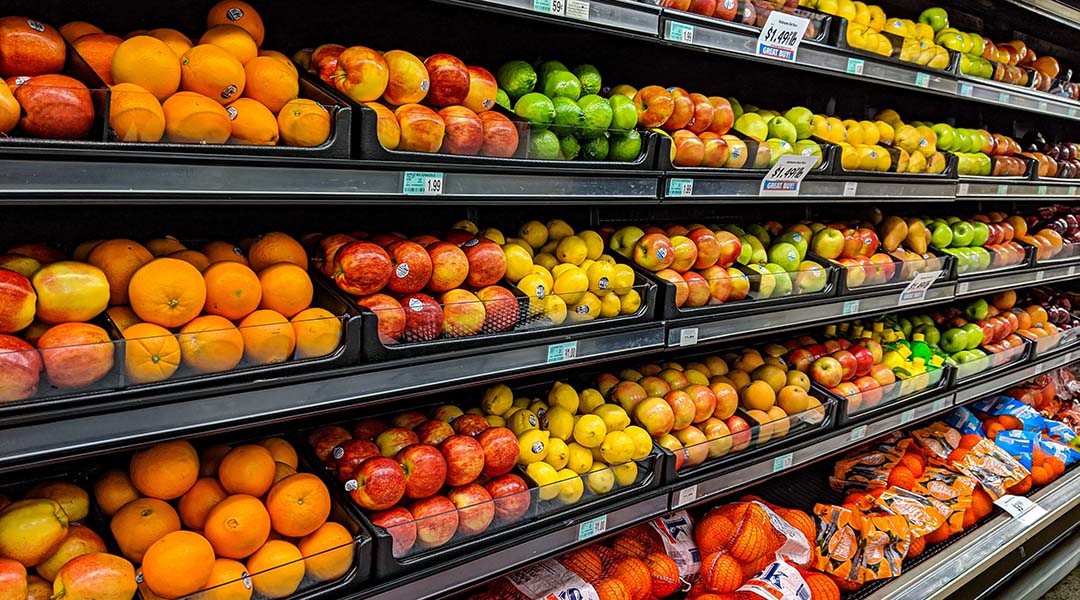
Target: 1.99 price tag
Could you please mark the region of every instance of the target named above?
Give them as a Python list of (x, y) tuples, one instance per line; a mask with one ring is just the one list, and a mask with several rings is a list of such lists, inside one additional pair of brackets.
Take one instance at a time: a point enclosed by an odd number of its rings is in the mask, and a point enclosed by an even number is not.
[(799, 45), (809, 25), (809, 19), (773, 10), (761, 30), (756, 49), (757, 55), (787, 62), (795, 62)]

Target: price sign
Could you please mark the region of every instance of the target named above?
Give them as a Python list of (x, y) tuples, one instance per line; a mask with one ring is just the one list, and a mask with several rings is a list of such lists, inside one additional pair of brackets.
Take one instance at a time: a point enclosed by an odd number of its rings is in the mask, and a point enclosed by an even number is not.
[(693, 328), (686, 328), (680, 331), (679, 347), (697, 345), (698, 339), (699, 329), (695, 327)]
[(928, 88), (930, 83), (930, 75), (925, 73), (917, 73), (915, 80), (915, 86), (923, 88)]
[(785, 470), (789, 468), (793, 465), (793, 453), (789, 453), (776, 457), (773, 462), (773, 473)]
[(566, 14), (566, 4), (565, 0), (533, 0), (533, 10), (540, 13), (563, 16)]
[(669, 22), (668, 37), (669, 40), (688, 44), (692, 44), (694, 39), (694, 27), (687, 24), (672, 21)]
[(582, 541), (602, 534), (606, 531), (607, 523), (607, 516), (603, 515), (579, 524), (578, 533), (578, 541)]
[(441, 195), (443, 192), (443, 174), (436, 172), (416, 172), (408, 171), (404, 173), (403, 186), (403, 193), (407, 195)]
[(1008, 195), (1009, 186), (1008, 184), (999, 184), (997, 187), (997, 195)]
[(1032, 525), (1048, 512), (1036, 503), (1025, 497), (1005, 494), (993, 502), (1024, 525)]
[(670, 197), (685, 197), (693, 195), (694, 180), (685, 178), (675, 178), (669, 180), (668, 190), (667, 195)]
[(846, 72), (849, 74), (862, 75), (864, 71), (865, 64), (863, 60), (855, 58), (849, 58), (847, 64)]
[(691, 503), (697, 499), (698, 489), (697, 485), (692, 485), (692, 486), (679, 490), (674, 496), (672, 503), (672, 509), (676, 509)]
[(1037, 109), (1044, 112), (1047, 110), (1048, 106), (1046, 102), (1044, 101), (1041, 101), (1037, 102)]
[(970, 286), (970, 282), (958, 282), (956, 288), (956, 294), (964, 294), (968, 292)]
[(1068, 116), (1071, 117), (1075, 117), (1077, 114), (1077, 109), (1072, 107), (1070, 107), (1067, 112)]
[(1005, 92), (999, 92), (998, 97), (998, 101), (1001, 103), (1008, 103), (1010, 98), (1009, 94)]
[(845, 182), (842, 194), (846, 197), (851, 197), (856, 196), (858, 188), (858, 182), (851, 181)]
[(581, 0), (566, 0), (566, 9), (565, 13), (567, 17), (587, 21), (589, 20), (591, 7), (590, 2)]
[(973, 93), (973, 89), (972, 85), (968, 84), (961, 84), (959, 92), (961, 96), (968, 97), (972, 97)]
[(765, 196), (797, 196), (802, 181), (813, 168), (819, 157), (788, 154), (781, 157), (766, 175), (761, 184), (758, 195)]
[(1041, 281), (1043, 280), (1045, 276), (1045, 272), (1041, 270), (1035, 273), (1035, 281)]
[(568, 342), (556, 344), (552, 344), (548, 346), (547, 357), (547, 363), (551, 364), (573, 359), (577, 357), (578, 345), (576, 341)]
[(853, 429), (850, 433), (849, 437), (850, 441), (857, 441), (862, 439), (867, 435), (868, 425), (862, 425)]
[(809, 24), (809, 19), (773, 10), (770, 14), (762, 29), (758, 39), (756, 55), (789, 62), (795, 62), (799, 45)]
[(848, 315), (858, 313), (860, 305), (860, 300), (851, 300), (845, 302), (843, 306), (843, 315)]
[(901, 425), (906, 424), (914, 420), (915, 416), (915, 409), (909, 409), (900, 414), (900, 419)]
[(948, 402), (946, 398), (942, 398), (935, 400), (932, 404), (932, 409), (934, 412), (938, 412), (942, 410), (947, 406), (948, 406)]
[(1037, 187), (1037, 194), (1040, 195), (1045, 195), (1047, 191), (1047, 185), (1040, 185), (1038, 186)]
[(900, 305), (922, 302), (925, 298), (927, 292), (942, 273), (941, 269), (936, 271), (917, 273), (911, 281), (901, 293), (898, 303)]
[(958, 186), (958, 195), (966, 196), (969, 192), (970, 184), (966, 183), (960, 183)]

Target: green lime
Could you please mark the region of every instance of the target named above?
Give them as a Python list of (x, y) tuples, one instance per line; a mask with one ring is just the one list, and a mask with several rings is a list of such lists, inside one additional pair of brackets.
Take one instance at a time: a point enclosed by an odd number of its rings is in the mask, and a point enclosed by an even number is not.
[(635, 130), (631, 130), (623, 134), (619, 134), (612, 136), (609, 144), (610, 150), (608, 154), (608, 159), (612, 161), (625, 162), (631, 162), (637, 160), (641, 152), (642, 143), (640, 134)]
[(514, 112), (531, 123), (534, 130), (546, 129), (552, 122), (555, 116), (555, 108), (551, 99), (544, 95), (536, 92), (531, 92), (520, 97), (514, 107)]
[(551, 128), (553, 132), (560, 136), (577, 134), (584, 127), (585, 121), (584, 111), (571, 99), (564, 97), (557, 97), (553, 99), (555, 111), (555, 118)]
[(580, 145), (577, 139), (571, 135), (567, 135), (559, 138), (561, 154), (565, 160), (572, 160), (577, 157), (581, 149)]
[(637, 124), (637, 109), (632, 100), (628, 97), (620, 94), (616, 94), (608, 99), (613, 114), (611, 124), (611, 128), (615, 130), (624, 131), (633, 129)]
[(727, 98), (727, 99), (732, 108), (733, 120), (736, 120), (745, 113), (744, 109), (737, 99), (731, 97)]
[(547, 129), (540, 131), (534, 130), (530, 132), (529, 148), (527, 155), (530, 158), (534, 158), (544, 160), (557, 160), (560, 155), (560, 142), (557, 136)]
[(581, 155), (583, 160), (588, 161), (603, 161), (608, 157), (609, 151), (609, 142), (606, 136), (601, 136), (590, 139), (583, 144)]
[(582, 93), (587, 94), (598, 94), (602, 86), (601, 74), (593, 65), (585, 64), (574, 68), (573, 73), (581, 81)]
[[(603, 134), (610, 127), (613, 116), (613, 112), (608, 100), (597, 95), (591, 94), (585, 96), (578, 100), (578, 105), (585, 113), (585, 127), (579, 137), (586, 138), (595, 138)], [(604, 155), (606, 155), (606, 142)]]
[(495, 101), (497, 105), (501, 106), (508, 110), (512, 110), (512, 105), (510, 100), (505, 90), (498, 87)]
[(536, 70), (538, 77), (538, 82), (542, 85), (551, 74), (558, 72), (569, 72), (569, 69), (561, 62), (553, 60), (542, 61), (536, 68)]
[(534, 90), (537, 80), (537, 75), (530, 64), (520, 60), (515, 60), (504, 64), (498, 69), (496, 77), (500, 88), (504, 89), (509, 99), (516, 99)]
[(543, 93), (551, 98), (564, 97), (575, 101), (581, 96), (581, 85), (576, 76), (569, 72), (562, 71), (553, 73), (544, 79)]

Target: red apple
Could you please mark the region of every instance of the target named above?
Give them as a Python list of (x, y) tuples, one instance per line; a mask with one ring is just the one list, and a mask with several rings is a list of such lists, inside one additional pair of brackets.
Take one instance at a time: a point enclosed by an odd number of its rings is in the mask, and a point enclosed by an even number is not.
[(318, 244), (322, 253), (323, 260), (322, 264), (318, 266), (319, 270), (329, 277), (333, 278), (336, 265), (335, 258), (339, 249), (348, 243), (358, 241), (355, 237), (347, 234), (333, 234), (323, 238)]
[(469, 266), (469, 271), (466, 282), (475, 288), (481, 288), (499, 283), (505, 275), (507, 263), (505, 255), (499, 245), (489, 239), (477, 239), (475, 243), (467, 242), (464, 249)]
[(504, 427), (492, 427), (477, 435), (476, 439), (484, 450), (484, 462), (483, 475), (490, 477), (496, 477), (510, 472), (516, 463), (519, 453), (517, 437), (508, 429)]
[(750, 281), (747, 275), (737, 268), (729, 266), (727, 270), (731, 281), (732, 289), (729, 298), (732, 301), (737, 301), (745, 299), (748, 295), (750, 290)]
[(474, 483), (453, 488), (448, 495), (459, 511), (458, 526), (457, 531), (463, 535), (473, 535), (484, 532), (495, 518), (495, 505), (489, 492), (482, 486)]
[(728, 21), (734, 21), (738, 11), (738, 0), (718, 0), (712, 16), (716, 18)]
[(343, 482), (352, 479), (355, 469), (362, 462), (368, 458), (380, 456), (380, 450), (372, 441), (354, 438), (342, 442), (332, 450), (331, 456), (338, 478)]
[(736, 414), (724, 420), (724, 421), (731, 433), (733, 442), (732, 451), (740, 451), (748, 448), (752, 438), (752, 432), (749, 423), (742, 417)]
[[(714, 109), (713, 119), (708, 129), (708, 131), (721, 136), (729, 132), (734, 122), (733, 110), (728, 100), (722, 97), (712, 96), (708, 98)], [(730, 0), (722, 0), (722, 5)]]
[[(64, 75), (48, 74), (36, 76), (14, 89), (14, 96), (22, 110), (22, 117), (18, 124), (29, 137), (52, 139), (84, 139), (90, 132), (94, 118), (94, 107), (90, 92), (82, 82)], [(1, 61), (6, 61), (8, 57), (0, 53)], [(0, 25), (0, 40), (3, 36), (2, 25)]]
[(879, 383), (872, 377), (868, 376), (856, 377), (853, 382), (858, 388), (861, 396), (862, 404), (862, 408), (870, 408), (877, 405), (882, 399), (883, 392)]
[(690, 98), (693, 104), (694, 112), (692, 119), (685, 127), (696, 134), (700, 134), (708, 130), (712, 123), (714, 117), (715, 111), (713, 106), (705, 95), (698, 93), (691, 93)]
[(421, 234), (408, 239), (420, 245), (426, 249), (429, 246), (434, 243), (441, 241), (439, 238), (433, 235)]
[(694, 307), (705, 306), (711, 300), (711, 290), (710, 283), (701, 275), (693, 271), (689, 271), (681, 275), (687, 287), (687, 299), (685, 305), (689, 307)]
[(823, 356), (815, 360), (811, 367), (810, 374), (811, 378), (819, 384), (829, 388), (836, 387), (843, 379), (844, 369), (839, 360), (831, 356)]
[(458, 246), (459, 248), (463, 248), (467, 244), (474, 243), (480, 240), (474, 232), (473, 232), (462, 229), (452, 229), (443, 234), (443, 239)]
[(511, 157), (516, 153), (519, 143), (519, 138), (517, 129), (509, 118), (495, 111), (489, 111), (480, 113), (484, 136), (484, 142), (481, 148), (481, 154), (485, 156), (504, 157)]
[(501, 521), (510, 521), (515, 520), (525, 515), (531, 503), (530, 493), (523, 479), (515, 474), (509, 473), (489, 480), (484, 487), (494, 499), (495, 509), (495, 516)]
[(869, 338), (865, 338), (860, 340), (858, 345), (867, 349), (871, 352), (872, 360), (872, 365), (880, 363), (883, 355), (883, 349), (880, 342)]
[[(830, 349), (823, 344), (815, 343), (810, 344), (803, 347), (810, 352), (814, 360), (830, 354)], [(838, 348), (837, 346), (833, 351)]]
[(704, 154), (702, 164), (703, 167), (718, 168), (724, 167), (731, 155), (731, 149), (727, 141), (721, 136), (710, 131), (706, 131), (698, 135), (704, 146)]
[(448, 468), (446, 483), (451, 486), (459, 486), (473, 482), (482, 472), (484, 465), (484, 452), (479, 442), (471, 436), (457, 434), (444, 440), (439, 448), (446, 460)]
[(711, 305), (723, 304), (730, 298), (732, 290), (732, 280), (726, 268), (718, 266), (713, 266), (705, 269), (699, 274), (707, 281), (710, 291), (710, 297), (707, 303)]
[(455, 418), (451, 424), (454, 430), (457, 434), (475, 437), (482, 432), (490, 428), (491, 426), (484, 416), (477, 414), (467, 413)]
[(387, 250), (392, 244), (405, 240), (403, 234), (383, 232), (379, 232), (370, 236), (366, 240), (379, 246)]
[(694, 423), (700, 423), (712, 417), (716, 409), (717, 401), (716, 396), (708, 386), (694, 384), (688, 387), (684, 390), (690, 397), (693, 402), (695, 409)]
[(346, 483), (346, 489), (354, 501), (363, 508), (376, 511), (389, 509), (401, 500), (405, 492), (406, 484), (405, 476), (401, 466), (391, 458), (383, 457), (372, 457), (363, 461), (354, 471), (353, 478)]
[(721, 230), (715, 232), (715, 236), (720, 246), (720, 252), (716, 265), (723, 267), (731, 267), (736, 261), (740, 255), (742, 250), (742, 245), (741, 241), (737, 236), (730, 232)]
[(705, 152), (705, 146), (701, 139), (695, 134), (688, 130), (681, 129), (676, 131), (672, 134), (672, 143), (675, 149), (675, 156), (672, 162), (674, 165), (684, 167), (696, 167), (701, 166), (704, 160)]
[(43, 366), (41, 356), (38, 351), (24, 341), (11, 335), (0, 334), (0, 402), (17, 401), (32, 397), (37, 391), (37, 387)]
[(885, 365), (880, 364), (876, 364), (871, 367), (870, 376), (874, 378), (882, 388), (894, 383), (896, 379), (895, 375), (891, 369)]
[(338, 249), (334, 258), (333, 278), (339, 287), (347, 293), (358, 296), (364, 296), (378, 292), (386, 286), (393, 274), (393, 266), (390, 257), (383, 248), (370, 242), (357, 241), (347, 243)]
[(308, 66), (308, 71), (319, 76), (325, 82), (333, 86), (335, 77), (337, 70), (337, 63), (339, 55), (347, 48), (338, 44), (325, 44), (315, 48), (310, 54)]
[(678, 87), (672, 87), (667, 89), (671, 95), (673, 102), (673, 111), (671, 115), (663, 124), (662, 128), (669, 131), (675, 131), (685, 128), (690, 122), (694, 115), (694, 104), (687, 91)]
[(649, 396), (648, 394), (638, 382), (622, 381), (613, 387), (610, 393), (610, 399), (619, 404), (623, 409), (629, 413), (633, 411), (637, 404)]
[(483, 302), (473, 293), (460, 289), (454, 289), (442, 294), (438, 300), (443, 307), (443, 334), (448, 337), (465, 337), (477, 334), (482, 330), (486, 320), (486, 310)]
[(856, 358), (852, 353), (846, 350), (836, 350), (830, 353), (830, 357), (836, 359), (840, 364), (842, 368), (842, 381), (848, 381), (855, 377), (858, 365)]
[(691, 0), (688, 11), (694, 13), (711, 17), (716, 8), (717, 0)]
[(656, 272), (667, 268), (675, 261), (674, 248), (669, 238), (664, 233), (647, 233), (639, 239), (632, 249), (632, 257), (635, 263), (644, 268)]
[(707, 228), (703, 227), (699, 227), (687, 232), (686, 237), (693, 241), (697, 248), (698, 253), (693, 268), (699, 270), (708, 268), (714, 266), (717, 262), (720, 256), (721, 250), (721, 245), (715, 234)]
[(788, 352), (785, 358), (785, 362), (792, 368), (799, 371), (809, 372), (811, 365), (815, 359), (811, 352), (805, 348), (797, 348)]
[(394, 457), (402, 449), (410, 445), (419, 443), (419, 438), (414, 432), (408, 429), (391, 427), (385, 430), (378, 435), (374, 441), (383, 457)]
[(397, 506), (390, 509), (372, 514), (370, 518), (372, 524), (384, 529), (393, 538), (392, 555), (396, 558), (406, 556), (415, 544), (417, 536), (417, 527), (413, 516), (405, 507)]
[(646, 392), (647, 396), (662, 397), (671, 391), (671, 388), (667, 382), (657, 376), (652, 375), (644, 377), (637, 382), (642, 388)]
[(413, 242), (398, 239), (387, 247), (388, 253), (391, 259), (392, 275), (386, 286), (393, 292), (403, 294), (409, 294), (420, 291), (426, 286), (431, 276), (433, 267), (430, 256), (422, 246)]
[(484, 131), (482, 122), (479, 116), (467, 107), (458, 105), (452, 105), (441, 109), (438, 113), (445, 123), (445, 136), (442, 148), (451, 154), (462, 155), (477, 155), (484, 144)]
[(421, 444), (427, 444), (435, 446), (439, 445), (443, 441), (456, 433), (450, 423), (437, 419), (431, 419), (419, 425), (413, 432), (416, 433)]
[(664, 269), (659, 271), (655, 274), (657, 278), (665, 280), (675, 286), (675, 303), (676, 307), (681, 307), (686, 304), (689, 296), (689, 287), (682, 275), (671, 269)]
[(677, 431), (685, 428), (693, 422), (696, 414), (696, 409), (694, 401), (687, 392), (680, 390), (670, 392), (664, 396), (664, 400), (670, 407), (675, 416), (674, 422), (672, 426), (672, 431)]
[(470, 82), (468, 95), (463, 102), (464, 106), (479, 114), (494, 108), (498, 87), (496, 79), (492, 73), (482, 67), (468, 66)]
[(421, 102), (427, 95), (430, 85), (430, 80), (427, 69), (419, 58), (409, 52), (401, 50), (392, 50), (385, 53), (383, 57), (387, 65), (389, 74), (387, 85), (382, 98), (388, 103), (395, 106)]
[(874, 358), (870, 350), (859, 345), (853, 345), (848, 350), (854, 357), (856, 361), (855, 376), (859, 377), (870, 374), (870, 370), (874, 363)]
[(649, 128), (657, 127), (665, 123), (673, 114), (675, 107), (673, 96), (668, 90), (656, 85), (649, 85), (637, 91), (633, 98), (634, 103), (638, 110), (638, 126)]
[(15, 16), (0, 17), (0, 77), (21, 76), (35, 76), (62, 72), (65, 66), (66, 50), (65, 41), (59, 31), (47, 24), (33, 19)]
[(830, 390), (838, 396), (847, 398), (849, 412), (858, 411), (862, 405), (862, 397), (858, 386), (849, 381), (843, 381)]
[(454, 503), (444, 496), (437, 495), (414, 501), (410, 506), (410, 511), (416, 521), (417, 531), (417, 541), (421, 548), (432, 548), (442, 546), (452, 539), (458, 528), (459, 513)]
[(690, 238), (680, 235), (669, 238), (673, 248), (675, 258), (670, 267), (672, 269), (680, 273), (684, 273), (694, 266), (698, 256), (698, 250), (696, 245)]
[(399, 413), (393, 416), (390, 422), (390, 426), (395, 427), (413, 430), (422, 423), (429, 419), (421, 412), (413, 410)]
[(483, 303), (485, 312), (484, 330), (488, 331), (499, 332), (512, 330), (517, 324), (520, 311), (520, 305), (517, 297), (505, 287), (494, 285), (479, 290), (476, 294), (477, 298)]
[(35, 315), (37, 296), (32, 285), (27, 277), (14, 271), (0, 268), (0, 333), (13, 333), (23, 329), (32, 323)]
[[(0, 600), (28, 600), (28, 587), (26, 566), (15, 560), (7, 558), (0, 558)], [(45, 597), (51, 596), (51, 591), (45, 592)], [(48, 590), (52, 590), (52, 585), (48, 584)]]
[(316, 454), (320, 461), (329, 464), (332, 460), (332, 451), (341, 443), (352, 438), (350, 433), (342, 427), (336, 426), (324, 426), (313, 431), (307, 438), (308, 443)]
[(401, 466), (406, 481), (405, 494), (408, 498), (416, 499), (428, 497), (438, 492), (446, 482), (448, 467), (445, 459), (436, 447), (425, 444), (417, 443), (401, 449), (394, 458)]
[(427, 107), (417, 104), (407, 104), (399, 107), (394, 111), (400, 128), (400, 140), (397, 149), (404, 151), (413, 151), (431, 153), (437, 152), (442, 147), (446, 130), (445, 122), (439, 114)]
[(403, 335), (404, 339), (411, 342), (420, 341), (429, 341), (437, 338), (442, 331), (444, 315), (441, 305), (429, 295), (421, 293), (415, 293), (402, 298), (401, 303), (405, 316), (405, 327)]
[(465, 252), (456, 245), (449, 242), (436, 242), (425, 248), (431, 259), (433, 268), (431, 277), (428, 284), (428, 289), (434, 292), (445, 292), (459, 287), (468, 277), (470, 265)]
[(397, 342), (405, 329), (406, 323), (406, 314), (400, 303), (391, 296), (379, 293), (359, 298), (356, 302), (361, 306), (365, 307), (373, 312), (377, 320), (379, 338), (382, 343), (389, 345)]
[(432, 106), (440, 107), (461, 104), (465, 101), (469, 94), (471, 80), (468, 68), (460, 59), (448, 54), (436, 54), (427, 58), (424, 64), (430, 76), (431, 86), (426, 99)]
[(381, 54), (374, 50), (361, 46), (354, 46), (344, 50), (337, 56), (335, 72), (333, 76), (333, 84), (336, 89), (357, 102), (367, 102), (379, 99), (387, 89), (389, 78), (389, 67)]
[(876, 253), (880, 243), (877, 233), (873, 229), (867, 228), (858, 228), (856, 233), (861, 245), (857, 255), (868, 257)]

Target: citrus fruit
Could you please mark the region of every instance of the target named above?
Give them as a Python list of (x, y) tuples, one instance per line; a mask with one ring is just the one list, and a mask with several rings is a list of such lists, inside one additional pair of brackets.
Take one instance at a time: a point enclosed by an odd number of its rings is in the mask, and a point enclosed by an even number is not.
[[(496, 77), (500, 90), (504, 91), (509, 100), (515, 100), (534, 90), (537, 80), (537, 74), (527, 62), (519, 60), (515, 60), (504, 64), (497, 70)], [(499, 102), (498, 93), (495, 101)]]

